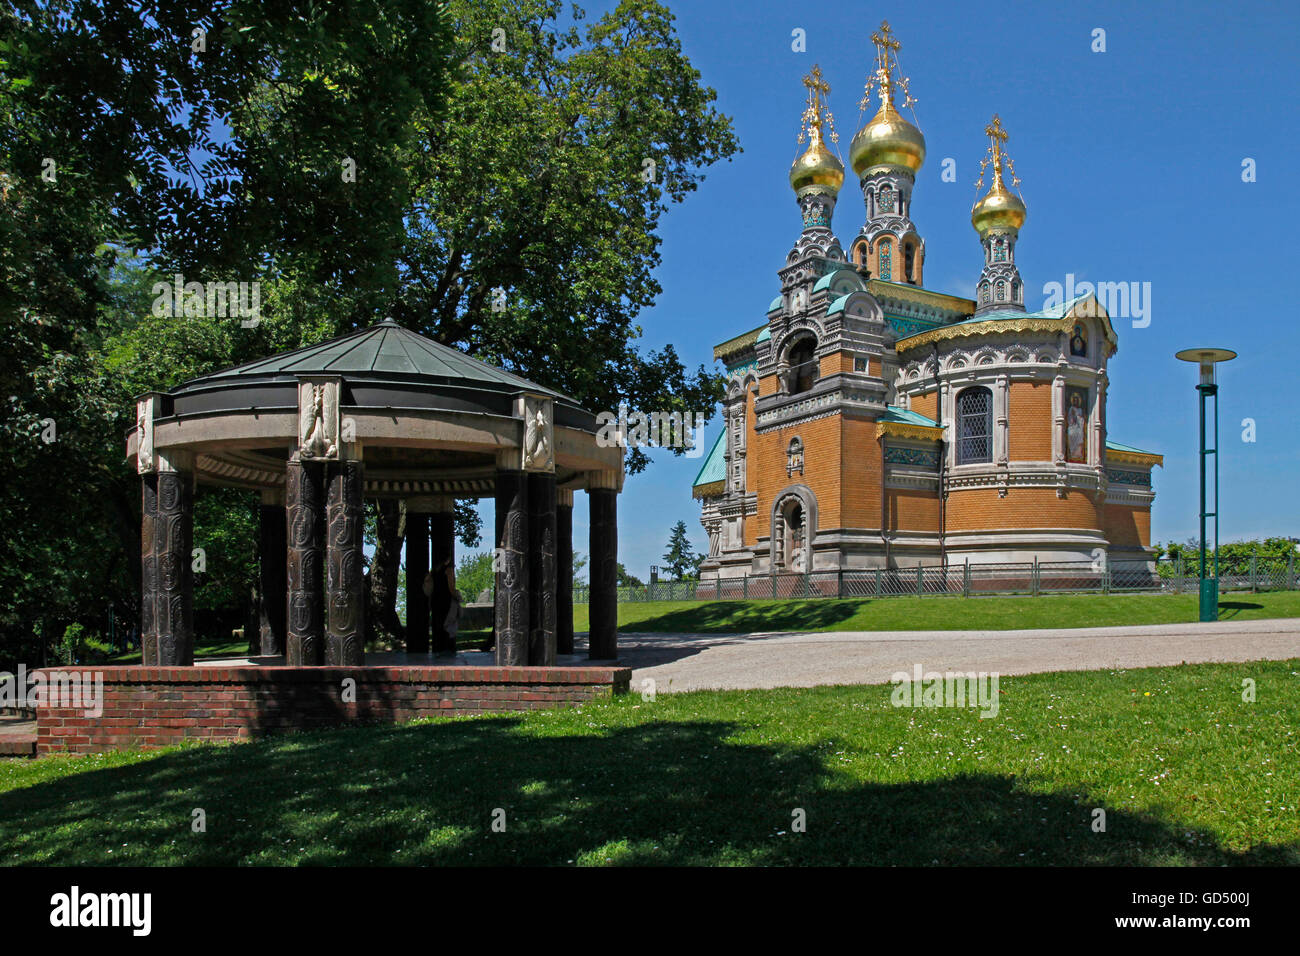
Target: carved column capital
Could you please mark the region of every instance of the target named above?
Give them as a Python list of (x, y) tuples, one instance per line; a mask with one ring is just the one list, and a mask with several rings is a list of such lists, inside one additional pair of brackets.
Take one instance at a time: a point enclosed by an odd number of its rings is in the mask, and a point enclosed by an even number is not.
[(623, 475), (621, 470), (604, 470), (587, 472), (585, 476), (586, 487), (589, 492), (600, 490), (621, 491), (623, 480)]

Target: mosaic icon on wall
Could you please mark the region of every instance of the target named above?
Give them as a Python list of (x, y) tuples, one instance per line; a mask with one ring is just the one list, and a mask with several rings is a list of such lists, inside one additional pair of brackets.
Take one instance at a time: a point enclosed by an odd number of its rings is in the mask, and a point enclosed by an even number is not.
[(1080, 357), (1087, 357), (1087, 333), (1082, 323), (1076, 322), (1073, 327), (1070, 342), (1070, 352), (1071, 356)]
[(1067, 387), (1065, 391), (1066, 411), (1066, 461), (1073, 463), (1087, 463), (1088, 389), (1078, 387)]

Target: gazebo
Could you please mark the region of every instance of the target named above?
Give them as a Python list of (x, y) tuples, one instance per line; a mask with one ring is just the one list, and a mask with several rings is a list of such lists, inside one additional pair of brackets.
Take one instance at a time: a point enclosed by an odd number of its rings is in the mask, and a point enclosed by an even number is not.
[(139, 396), (126, 450), (142, 479), (142, 642), (144, 666), (183, 667), (193, 664), (193, 502), (196, 483), (240, 487), (260, 494), (261, 651), (295, 667), (364, 665), (363, 503), (366, 498), (405, 499), (408, 655), (428, 652), (430, 609), (421, 585), (428, 568), (453, 555), (454, 499), (495, 496), (496, 665), (555, 665), (557, 654), (573, 654), (572, 515), (575, 491), (586, 491), (590, 504), (590, 659), (617, 658), (616, 587), (617, 548), (616, 499), (624, 480), (622, 447), (599, 444), (595, 417), (569, 398), (386, 321), (343, 337), (196, 378), (172, 389)]

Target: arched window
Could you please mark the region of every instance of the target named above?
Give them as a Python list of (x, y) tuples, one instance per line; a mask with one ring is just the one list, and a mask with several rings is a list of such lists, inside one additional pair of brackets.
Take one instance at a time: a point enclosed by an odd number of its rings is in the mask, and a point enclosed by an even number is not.
[(869, 265), (868, 260), (868, 247), (865, 242), (857, 244), (854, 248), (854, 256), (856, 263), (860, 266), (865, 267)]
[(892, 213), (894, 210), (894, 193), (890, 185), (885, 185), (881, 187), (879, 195), (879, 207), (881, 212)]
[(1006, 301), (1006, 290), (1007, 288), (1005, 280), (998, 280), (995, 286), (995, 297), (996, 301)]
[(986, 282), (980, 286), (980, 297), (981, 303), (989, 303), (990, 288), (989, 284)]
[(879, 244), (878, 255), (878, 278), (888, 281), (892, 281), (892, 248), (889, 240), (884, 240)]
[(1006, 261), (1006, 257), (1007, 249), (1005, 239), (993, 239), (993, 262), (1000, 262)]
[(992, 443), (992, 395), (990, 389), (983, 387), (973, 387), (963, 390), (957, 397), (957, 464), (986, 463), (991, 461)]
[(789, 370), (789, 394), (797, 394), (808, 390), (818, 378), (819, 368), (815, 355), (816, 341), (811, 338), (800, 338), (790, 349), (788, 354)]
[(915, 281), (915, 247), (913, 243), (909, 242), (904, 245), (904, 273), (903, 277), (905, 281)]

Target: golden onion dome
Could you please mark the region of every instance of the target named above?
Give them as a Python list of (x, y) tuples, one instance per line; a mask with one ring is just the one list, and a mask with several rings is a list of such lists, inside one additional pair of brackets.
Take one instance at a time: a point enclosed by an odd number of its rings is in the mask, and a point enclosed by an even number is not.
[(844, 182), (844, 167), (842, 162), (824, 146), (818, 131), (813, 128), (809, 148), (793, 162), (789, 175), (789, 181), (798, 198), (816, 191), (835, 196)]
[(1004, 230), (1013, 229), (1018, 231), (1026, 220), (1027, 210), (1023, 201), (1005, 188), (1000, 176), (996, 176), (993, 184), (988, 193), (973, 206), (971, 214), (972, 224), (982, 238), (995, 229)]
[(903, 167), (915, 174), (922, 166), (926, 155), (925, 138), (918, 128), (902, 117), (889, 99), (885, 98), (877, 115), (855, 135), (850, 145), (850, 160), (855, 173), (861, 177), (870, 169), (877, 167)]

